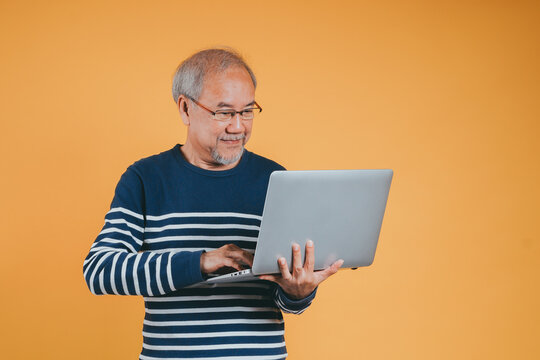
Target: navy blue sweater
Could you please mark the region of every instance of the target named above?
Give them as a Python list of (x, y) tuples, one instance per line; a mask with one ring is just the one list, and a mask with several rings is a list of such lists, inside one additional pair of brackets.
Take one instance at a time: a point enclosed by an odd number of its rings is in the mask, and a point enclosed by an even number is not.
[(270, 173), (285, 169), (276, 163), (246, 150), (237, 166), (226, 171), (212, 171), (199, 168), (186, 161), (181, 154), (180, 144), (169, 150), (140, 160), (128, 167), (119, 182), (102, 230), (91, 247), (83, 266), (84, 277), (91, 292), (97, 294), (144, 295), (146, 313), (143, 325), (143, 346), (140, 359), (279, 359), (286, 357), (282, 311), (300, 314), (311, 304), (316, 292), (302, 300), (292, 300), (274, 283), (263, 281), (210, 285), (193, 288), (184, 288), (204, 280), (199, 267), (201, 253), (232, 243), (248, 251), (254, 251), (256, 244)]

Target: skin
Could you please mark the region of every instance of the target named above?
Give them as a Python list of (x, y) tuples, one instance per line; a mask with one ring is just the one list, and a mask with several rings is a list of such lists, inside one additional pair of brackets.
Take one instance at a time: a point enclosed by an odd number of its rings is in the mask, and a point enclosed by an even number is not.
[[(213, 119), (211, 114), (181, 95), (179, 99), (179, 108), (183, 123), (188, 127), (187, 141), (181, 148), (183, 154), (187, 161), (203, 169), (220, 171), (230, 169), (236, 166), (239, 160), (226, 166), (215, 161), (212, 156), (212, 150), (216, 149), (222, 157), (231, 158), (239, 153), (250, 138), (253, 120), (246, 121), (241, 119), (239, 113), (229, 122), (222, 123)], [(251, 107), (255, 99), (255, 89), (248, 73), (244, 68), (234, 67), (223, 72), (206, 75), (202, 93), (197, 101), (206, 107), (214, 111), (219, 110), (241, 110)], [(242, 137), (242, 140), (227, 140)]]
[[(196, 166), (208, 170), (221, 171), (230, 169), (236, 166), (240, 160), (224, 165), (216, 161), (212, 156), (212, 151), (217, 151), (222, 158), (233, 159), (241, 152), (250, 137), (252, 129), (252, 121), (243, 121), (238, 113), (231, 121), (223, 123), (214, 120), (211, 114), (182, 95), (178, 99), (179, 110), (183, 122), (188, 128), (187, 140), (181, 148), (182, 153), (186, 160)], [(251, 78), (246, 70), (241, 67), (233, 67), (219, 73), (206, 75), (202, 93), (197, 101), (213, 111), (220, 110), (235, 110), (239, 111), (251, 107), (255, 99), (255, 90)], [(284, 258), (277, 259), (281, 275), (261, 275), (260, 279), (276, 282), (293, 299), (305, 298), (323, 281), (337, 272), (344, 260), (339, 260), (323, 271), (314, 271), (314, 242), (308, 241), (306, 245), (306, 259), (303, 265), (301, 261), (301, 253), (299, 244), (293, 244), (293, 272), (289, 270)], [(227, 267), (243, 270), (246, 266), (252, 267), (253, 261), (253, 254), (244, 250), (233, 244), (228, 244), (215, 250), (203, 253), (200, 260), (201, 272), (206, 274), (215, 272), (222, 268)]]
[(292, 265), (293, 269), (291, 274), (286, 261), (283, 257), (278, 259), (278, 264), (281, 275), (260, 275), (259, 279), (272, 281), (278, 283), (283, 290), (293, 299), (301, 299), (306, 297), (322, 282), (332, 275), (336, 273), (343, 264), (343, 260), (341, 259), (335, 262), (329, 267), (320, 271), (314, 271), (314, 243), (310, 240), (306, 241), (305, 255), (305, 261), (302, 265), (300, 247), (297, 243), (292, 245)]

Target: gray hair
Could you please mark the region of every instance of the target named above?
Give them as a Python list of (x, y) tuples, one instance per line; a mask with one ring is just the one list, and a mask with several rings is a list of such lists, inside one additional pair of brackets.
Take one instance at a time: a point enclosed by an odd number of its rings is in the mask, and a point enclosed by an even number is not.
[(212, 48), (197, 52), (182, 62), (178, 67), (173, 78), (172, 93), (174, 101), (177, 103), (180, 95), (184, 95), (193, 99), (198, 100), (203, 88), (205, 75), (211, 74), (226, 70), (231, 67), (237, 66), (244, 67), (251, 77), (254, 86), (256, 89), (257, 82), (253, 72), (239, 53), (231, 48)]

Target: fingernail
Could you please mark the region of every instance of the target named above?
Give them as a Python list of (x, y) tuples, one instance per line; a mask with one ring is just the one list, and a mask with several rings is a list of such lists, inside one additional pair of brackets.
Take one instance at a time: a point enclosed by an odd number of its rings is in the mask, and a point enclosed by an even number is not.
[(284, 258), (280, 258), (279, 261), (280, 264), (283, 265), (284, 265), (286, 261), (285, 260)]
[(293, 244), (293, 250), (297, 251), (300, 250), (300, 246), (297, 244)]
[(306, 244), (308, 247), (312, 247), (313, 245), (313, 241), (312, 240), (308, 240)]

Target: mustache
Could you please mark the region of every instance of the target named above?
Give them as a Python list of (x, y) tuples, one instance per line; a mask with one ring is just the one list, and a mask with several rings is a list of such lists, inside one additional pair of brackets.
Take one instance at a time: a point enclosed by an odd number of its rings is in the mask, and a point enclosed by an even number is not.
[(241, 140), (245, 138), (245, 135), (243, 134), (239, 135), (227, 135), (219, 137), (219, 140), (229, 140), (227, 141)]

